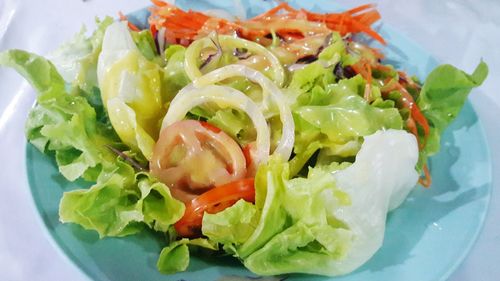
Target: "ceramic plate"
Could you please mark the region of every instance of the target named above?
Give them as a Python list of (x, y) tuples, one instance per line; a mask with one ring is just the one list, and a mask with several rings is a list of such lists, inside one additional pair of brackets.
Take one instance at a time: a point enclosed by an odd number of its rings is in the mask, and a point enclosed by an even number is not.
[[(388, 216), (385, 239), (382, 247), (368, 263), (349, 275), (333, 278), (303, 275), (292, 275), (286, 280), (322, 280), (351, 281), (357, 280), (412, 281), (426, 281), (445, 280), (462, 261), (473, 244), (481, 228), (486, 212), (490, 196), (491, 180), (491, 161), (481, 124), (472, 106), (468, 102), (458, 117), (443, 135), (441, 152), (429, 160), (433, 179), (432, 187), (427, 189), (417, 186), (403, 205)], [(58, 223), (58, 205), (63, 192), (91, 185), (83, 181), (69, 182), (59, 174), (53, 157), (42, 154), (28, 143), (27, 150), (27, 168), (30, 186), (37, 208), (48, 231), (62, 251), (92, 280), (177, 280), (196, 281), (219, 280), (241, 280), (238, 276), (255, 277), (236, 260), (229, 258), (192, 257), (190, 265), (186, 272), (173, 275), (162, 275), (156, 271), (156, 261), (160, 251), (165, 244), (161, 235), (146, 231), (140, 234), (122, 238), (107, 238), (100, 240), (95, 232), (85, 230), (78, 225)], [(423, 79), (437, 64), (434, 59), (410, 40), (387, 26), (382, 26), (379, 31), (389, 43), (383, 50), (391, 64)], [(181, 7), (203, 10), (216, 7), (230, 10), (235, 8), (229, 4), (212, 4), (218, 1), (187, 1), (177, 1)], [(291, 1), (292, 5), (323, 12), (339, 10), (331, 1), (305, 1), (298, 3)], [(243, 0), (248, 15), (255, 15), (270, 8), (273, 1), (257, 1)], [(141, 26), (146, 26), (148, 13), (145, 9), (129, 15), (129, 19)]]

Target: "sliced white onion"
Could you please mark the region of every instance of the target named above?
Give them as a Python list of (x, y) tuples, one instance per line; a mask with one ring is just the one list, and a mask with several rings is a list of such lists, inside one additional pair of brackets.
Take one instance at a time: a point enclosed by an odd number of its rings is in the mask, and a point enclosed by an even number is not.
[(163, 56), (165, 49), (165, 36), (166, 28), (164, 27), (162, 27), (158, 32), (157, 38), (159, 50), (160, 50), (160, 55)]
[(294, 72), (295, 71), (304, 69), (304, 68), (309, 65), (307, 64), (293, 64), (289, 66), (288, 65), (288, 69), (290, 72)]
[(261, 111), (255, 103), (247, 96), (243, 93), (235, 89), (226, 86), (210, 85), (198, 88), (190, 84), (182, 89), (171, 102), (170, 107), (162, 123), (162, 129), (172, 124), (177, 121), (182, 120), (191, 109), (199, 105), (209, 102), (213, 102), (222, 107), (228, 106), (240, 109), (244, 111), (249, 116), (252, 121), (257, 133), (256, 145), (257, 145), (255, 162), (259, 164), (267, 162), (270, 150), (270, 134), (268, 126), (264, 117)]
[(131, 35), (125, 22), (115, 22), (107, 28), (103, 38), (102, 49), (99, 55), (97, 67), (97, 73), (98, 83), (102, 89), (103, 82), (105, 79), (105, 75), (114, 64), (129, 54), (134, 51), (139, 51)]
[[(260, 44), (247, 40), (227, 35), (218, 35), (219, 41), (223, 49), (245, 48), (251, 53), (263, 55), (271, 64), (274, 82), (282, 87), (285, 79), (285, 72), (278, 58), (272, 53)], [(198, 60), (201, 52), (204, 48), (213, 47), (213, 42), (208, 36), (195, 41), (186, 49), (185, 56), (185, 70), (188, 76), (192, 81), (204, 75), (199, 69)]]
[(282, 157), (284, 161), (288, 161), (292, 151), (294, 143), (294, 122), (290, 107), (285, 97), (282, 92), (273, 82), (260, 72), (246, 66), (233, 64), (234, 65), (228, 65), (210, 72), (200, 77), (193, 81), (195, 88), (217, 83), (231, 77), (240, 76), (245, 77), (251, 81), (260, 85), (263, 92), (263, 101), (258, 105), (264, 113), (270, 110), (270, 104), (269, 99), (271, 98), (279, 110), (280, 118), (282, 125), (282, 135), (278, 145), (274, 152)]

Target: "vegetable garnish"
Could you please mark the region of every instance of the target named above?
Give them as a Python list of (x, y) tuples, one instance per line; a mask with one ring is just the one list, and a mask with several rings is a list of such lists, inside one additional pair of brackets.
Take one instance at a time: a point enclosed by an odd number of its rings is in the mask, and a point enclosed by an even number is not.
[[(335, 276), (350, 273), (368, 261), (383, 244), (387, 213), (400, 206), (417, 183), (429, 188), (432, 179), (427, 159), (438, 152), (442, 133), (459, 113), (472, 89), (482, 84), (488, 73), (488, 66), (482, 61), (470, 75), (450, 65), (437, 66), (423, 82), (390, 64), (383, 55), (385, 40), (371, 27), (381, 16), (371, 3), (342, 12), (322, 14), (295, 8), (286, 2), (250, 19), (238, 19), (227, 13), (186, 11), (160, 0), (154, 0), (148, 27), (142, 30), (122, 15), (117, 23), (110, 18), (99, 21), (97, 30), (87, 38), (84, 30), (50, 56), (50, 60), (18, 49), (0, 53), (0, 64), (14, 68), (28, 80), (38, 92), (37, 103), (30, 113), (26, 127), (28, 140), (41, 151), (53, 153), (61, 174), (70, 181), (80, 178), (96, 183), (89, 188), (65, 192), (60, 203), (59, 216), (62, 223), (76, 223), (105, 237), (120, 237), (137, 233), (145, 228), (167, 234), (156, 266), (161, 273), (170, 274), (188, 269), (191, 248), (198, 247), (237, 257), (246, 268), (259, 275), (305, 273)], [(380, 49), (361, 43), (357, 34), (369, 36)]]

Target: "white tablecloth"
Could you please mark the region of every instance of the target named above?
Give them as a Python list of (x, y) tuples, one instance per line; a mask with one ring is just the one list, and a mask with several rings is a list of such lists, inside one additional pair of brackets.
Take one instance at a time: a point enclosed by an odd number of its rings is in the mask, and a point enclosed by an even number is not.
[[(0, 265), (0, 280), (37, 280), (41, 281), (58, 280), (87, 280), (55, 247), (42, 229), (42, 224), (35, 210), (24, 173), (24, 160), (18, 155), (23, 155), (25, 139), (23, 129), (25, 119), (34, 99), (34, 93), (27, 83), (11, 70), (0, 69)], [(470, 98), (485, 128), (493, 161), (493, 171), (497, 171), (500, 158), (500, 124), (498, 116), (500, 109), (500, 94), (497, 89), (500, 76), (500, 2), (493, 0), (474, 1), (470, 0), (449, 0), (443, 1), (423, 0), (407, 1), (386, 0), (377, 2), (385, 24), (391, 25), (421, 45), (441, 61), (453, 64), (470, 72), (482, 57), (489, 65), (492, 73), (478, 92)], [(116, 15), (117, 10), (127, 13), (148, 5), (149, 1), (139, 0), (116, 1), (104, 0), (55, 0), (33, 1), (0, 0), (0, 51), (12, 48), (19, 48), (42, 54), (46, 54), (78, 31), (83, 23), (92, 28), (95, 16)], [(500, 179), (494, 174), (493, 196), (484, 228), (476, 244), (462, 265), (451, 277), (450, 281), (491, 281), (500, 279), (500, 223)], [(350, 7), (367, 2), (365, 0), (336, 0), (343, 6)]]

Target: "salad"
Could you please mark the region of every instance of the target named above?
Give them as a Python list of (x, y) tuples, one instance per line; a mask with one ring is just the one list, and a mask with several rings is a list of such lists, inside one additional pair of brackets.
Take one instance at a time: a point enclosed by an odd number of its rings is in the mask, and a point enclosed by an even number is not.
[(164, 234), (164, 246), (157, 261), (158, 271), (169, 274), (187, 270), (191, 251), (201, 248), (213, 254), (213, 258), (230, 255), (241, 261), (246, 268), (259, 275), (303, 273), (333, 276), (350, 273), (368, 261), (382, 245), (387, 214), (401, 205), (417, 184), (431, 186), (431, 172), (427, 164), (428, 158), (439, 151), (441, 134), (459, 113), (472, 89), (482, 84), (488, 73), (488, 66), (482, 61), (470, 75), (450, 65), (438, 65), (423, 82), (386, 62), (383, 51), (386, 40), (371, 27), (381, 17), (371, 3), (339, 13), (319, 13), (295, 8), (284, 2), (258, 16), (248, 19), (235, 18), (224, 12), (185, 11), (169, 3), (153, 0), (148, 28), (141, 29), (122, 16), (118, 22), (109, 17), (97, 22), (97, 29), (88, 37), (85, 29), (46, 58), (20, 50), (10, 50), (0, 53), (0, 65), (12, 67), (27, 79), (38, 92), (37, 101), (26, 122), (26, 136), (32, 145), (55, 158), (61, 174), (71, 182), (80, 178), (94, 183), (90, 188), (65, 192), (60, 202), (59, 216), (62, 223), (75, 223), (104, 237), (121, 237), (135, 234), (147, 228)]

